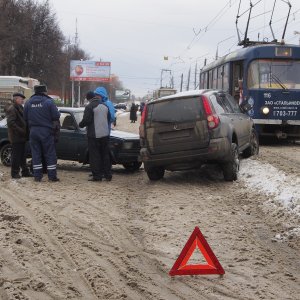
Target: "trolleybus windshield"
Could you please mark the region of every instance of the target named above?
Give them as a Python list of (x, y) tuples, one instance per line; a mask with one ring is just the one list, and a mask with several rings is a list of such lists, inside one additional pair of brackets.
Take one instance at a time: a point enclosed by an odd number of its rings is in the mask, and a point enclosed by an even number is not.
[(259, 59), (251, 62), (248, 69), (248, 78), (247, 83), (248, 89), (286, 89), (291, 90), (296, 89), (300, 89), (300, 61), (298, 60), (267, 59)]

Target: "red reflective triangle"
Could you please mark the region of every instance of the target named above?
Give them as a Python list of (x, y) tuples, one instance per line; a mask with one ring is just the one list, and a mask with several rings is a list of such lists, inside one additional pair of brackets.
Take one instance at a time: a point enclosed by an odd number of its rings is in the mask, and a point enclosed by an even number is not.
[[(198, 227), (195, 228), (189, 239), (184, 247), (175, 263), (169, 273), (169, 275), (173, 276), (178, 275), (188, 275), (211, 274), (218, 274), (222, 275), (226, 273), (225, 272), (206, 240)], [(200, 251), (206, 260), (207, 264), (193, 264), (189, 265), (187, 264), (192, 255), (197, 247)]]

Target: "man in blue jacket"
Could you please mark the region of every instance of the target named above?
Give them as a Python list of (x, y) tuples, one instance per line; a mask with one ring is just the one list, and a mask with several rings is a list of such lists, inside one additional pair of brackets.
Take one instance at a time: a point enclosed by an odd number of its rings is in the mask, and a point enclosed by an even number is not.
[(41, 181), (43, 176), (42, 155), (44, 155), (46, 162), (49, 181), (55, 182), (58, 181), (56, 167), (57, 160), (55, 146), (55, 133), (54, 124), (59, 122), (60, 114), (52, 98), (47, 95), (47, 87), (44, 85), (34, 87), (35, 94), (26, 102), (24, 109), (24, 118), (28, 125), (30, 132), (30, 142), (33, 166), (33, 174), (36, 181)]
[(101, 98), (104, 104), (108, 107), (109, 111), (110, 117), (109, 132), (111, 129), (111, 124), (115, 122), (115, 109), (112, 102), (109, 100), (107, 92), (105, 88), (103, 87), (98, 87), (94, 92), (95, 95), (101, 96)]
[(102, 181), (103, 176), (107, 181), (111, 181), (112, 177), (111, 172), (111, 166), (109, 154), (109, 135), (110, 115), (108, 107), (103, 101), (101, 96), (97, 93), (92, 99), (88, 96), (92, 94), (88, 94), (87, 96), (89, 103), (85, 108), (83, 118), (79, 125), (80, 128), (87, 127), (88, 146), (89, 152), (89, 159), (93, 177), (88, 181)]

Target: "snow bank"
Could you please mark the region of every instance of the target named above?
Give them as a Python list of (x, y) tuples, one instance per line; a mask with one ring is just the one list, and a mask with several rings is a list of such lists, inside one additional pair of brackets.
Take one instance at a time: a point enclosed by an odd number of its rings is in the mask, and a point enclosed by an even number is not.
[(241, 161), (241, 164), (239, 180), (243, 182), (245, 185), (251, 189), (265, 193), (267, 196), (271, 197), (277, 201), (281, 204), (288, 210), (300, 217), (300, 178), (296, 176), (289, 175), (271, 165), (267, 163), (263, 163), (259, 161), (249, 159)]

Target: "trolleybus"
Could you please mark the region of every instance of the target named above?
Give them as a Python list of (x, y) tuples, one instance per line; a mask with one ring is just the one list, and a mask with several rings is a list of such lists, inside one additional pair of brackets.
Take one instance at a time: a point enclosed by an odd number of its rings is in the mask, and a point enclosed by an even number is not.
[(292, 45), (287, 45), (275, 43), (268, 43), (254, 44), (244, 48), (235, 51), (203, 67), (200, 77), (200, 89), (220, 89), (228, 92), (239, 102), (247, 102), (253, 107), (248, 113), (253, 118), (260, 136), (276, 136), (280, 138), (300, 139), (300, 46)]

